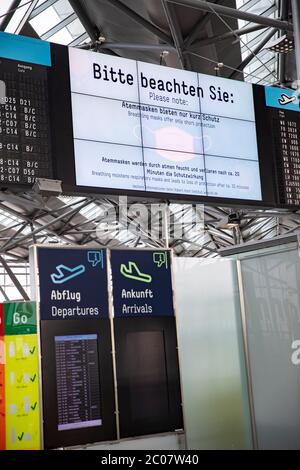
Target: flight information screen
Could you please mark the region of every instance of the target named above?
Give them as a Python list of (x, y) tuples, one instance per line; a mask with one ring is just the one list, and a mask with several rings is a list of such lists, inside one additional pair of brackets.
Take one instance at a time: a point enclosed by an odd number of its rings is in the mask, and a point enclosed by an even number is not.
[(8, 183), (17, 184), (34, 184), (36, 178), (53, 178), (50, 131), (47, 67), (33, 64), (5, 59), (0, 59), (0, 80), (2, 84), (2, 95), (0, 99), (0, 180), (2, 184)]
[(97, 341), (97, 334), (90, 334), (86, 335), (78, 335), (54, 336), (55, 344), (56, 380), (57, 395), (58, 417), (58, 431), (64, 431), (74, 429), (84, 428), (102, 425), (100, 397), (100, 384)]
[(284, 204), (291, 205), (300, 205), (300, 114), (296, 114), (289, 111), (278, 110), (277, 112), (274, 112), (273, 122), (274, 134), (276, 137), (276, 155), (278, 160), (280, 201)]
[(198, 201), (216, 204), (267, 207), (298, 207), (300, 203), (300, 93), (273, 86), (266, 87), (97, 53), (58, 45), (0, 32), (0, 187), (32, 185), (37, 178), (54, 178), (62, 181), (64, 192), (68, 194), (96, 193)]
[(69, 49), (75, 159), (76, 184), (85, 187), (112, 188), (183, 195), (204, 196), (260, 201), (262, 198), (253, 94), (251, 85), (240, 82), (113, 57), (74, 49)]
[(266, 102), (269, 112), (269, 118), (271, 122), (271, 132), (274, 137), (277, 174), (278, 195), (281, 204), (292, 206), (300, 205), (300, 93), (296, 91), (276, 88), (266, 88), (265, 92), (266, 96)]

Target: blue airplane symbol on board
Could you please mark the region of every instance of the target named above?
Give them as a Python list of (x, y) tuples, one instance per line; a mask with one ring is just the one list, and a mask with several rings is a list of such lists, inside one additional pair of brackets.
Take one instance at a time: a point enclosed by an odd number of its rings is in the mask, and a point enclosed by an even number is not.
[(62, 284), (84, 273), (86, 269), (84, 265), (79, 265), (73, 268), (71, 268), (65, 265), (61, 264), (56, 267), (56, 273), (51, 274), (51, 279), (54, 284)]

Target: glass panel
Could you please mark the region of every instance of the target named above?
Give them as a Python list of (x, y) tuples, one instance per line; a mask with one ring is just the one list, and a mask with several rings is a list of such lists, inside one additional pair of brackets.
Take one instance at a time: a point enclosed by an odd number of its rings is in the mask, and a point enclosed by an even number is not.
[(212, 262), (202, 262), (198, 259), (186, 258), (176, 258), (174, 262), (175, 268), (175, 285), (179, 342), (179, 351), (187, 445), (189, 449), (250, 449), (252, 445), (251, 433), (241, 328), (238, 289), (234, 262), (227, 260)]
[(84, 28), (78, 18), (72, 22), (66, 27), (65, 27), (47, 39), (51, 42), (67, 45), (74, 41), (74, 39), (75, 39), (84, 33)]
[[(250, 13), (272, 18), (276, 18), (279, 16), (278, 1), (276, 0), (236, 0), (236, 4), (237, 8)], [(257, 31), (244, 35), (240, 38), (242, 58), (244, 60), (254, 48), (261, 41), (265, 35), (269, 33), (269, 30), (264, 30), (262, 31)], [(277, 80), (277, 75), (278, 63), (276, 54), (272, 53), (274, 58), (272, 62), (269, 62), (262, 77), (266, 83), (271, 83)], [(259, 74), (256, 79), (256, 73), (253, 71), (262, 65), (259, 60), (255, 57), (244, 70), (244, 76), (246, 81), (254, 83), (259, 82)], [(238, 20), (238, 24), (239, 28), (252, 25), (254, 24), (243, 20)], [(279, 34), (275, 33), (274, 38)], [(267, 61), (261, 60), (265, 63)]]
[(63, 29), (59, 31), (48, 39), (50, 43), (51, 42), (66, 45), (68, 45), (73, 39), (67, 28), (63, 28)]
[(297, 362), (298, 355), (295, 341), (300, 341), (300, 294), (299, 287), (300, 271), (298, 250), (294, 249), (289, 251), (268, 254), (241, 260), (244, 290), (252, 380), (255, 414), (257, 426), (258, 444), (259, 449), (300, 449), (300, 365), (293, 364), (292, 359)]
[(73, 10), (67, 0), (60, 0), (42, 12), (37, 16), (33, 18), (30, 22), (31, 25), (40, 36), (42, 35), (58, 24), (67, 17), (73, 13)]
[[(0, 17), (9, 11), (13, 2), (13, 0), (1, 0), (0, 5)], [(2, 22), (3, 18), (0, 18), (0, 23)]]
[(67, 27), (72, 37), (72, 41), (73, 40), (83, 34), (84, 32), (85, 31), (83, 26), (79, 19), (77, 17), (77, 19), (70, 23)]
[(20, 5), (19, 3), (20, 8), (17, 9), (5, 30), (7, 32), (12, 33), (14, 34), (27, 11), (29, 7), (28, 0), (21, 0)]

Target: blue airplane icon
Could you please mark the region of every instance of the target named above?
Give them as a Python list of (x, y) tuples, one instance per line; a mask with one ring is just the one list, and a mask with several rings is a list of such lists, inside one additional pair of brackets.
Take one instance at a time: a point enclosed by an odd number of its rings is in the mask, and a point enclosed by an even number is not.
[(62, 284), (84, 273), (86, 269), (84, 265), (79, 265), (73, 268), (71, 268), (65, 265), (61, 264), (61, 265), (56, 266), (56, 273), (51, 274), (51, 279), (54, 284)]

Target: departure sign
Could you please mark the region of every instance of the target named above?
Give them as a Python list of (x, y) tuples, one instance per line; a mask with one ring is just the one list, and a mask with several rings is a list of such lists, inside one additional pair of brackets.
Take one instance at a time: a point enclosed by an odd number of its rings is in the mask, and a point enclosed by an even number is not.
[[(37, 177), (53, 178), (51, 158), (50, 126), (48, 88), (47, 67), (40, 64), (41, 60), (37, 56), (36, 63), (32, 63), (4, 58), (0, 59), (0, 81), (1, 85), (0, 108), (0, 184), (26, 184), (33, 185)], [(29, 41), (28, 47), (35, 49), (36, 42)], [(28, 53), (23, 56), (29, 60)], [(11, 55), (14, 56), (14, 49)]]

